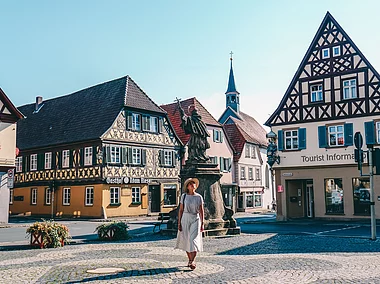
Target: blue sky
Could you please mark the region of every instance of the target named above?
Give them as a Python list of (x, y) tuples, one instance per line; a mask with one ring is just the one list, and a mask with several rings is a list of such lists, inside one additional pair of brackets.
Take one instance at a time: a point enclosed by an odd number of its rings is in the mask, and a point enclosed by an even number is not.
[(177, 97), (184, 99), (195, 96), (218, 119), (225, 107), (225, 94), (228, 79), (230, 50), (234, 52), (234, 69), (236, 86), (241, 95), (241, 110), (263, 123), (276, 108), (296, 71), (326, 12), (330, 11), (376, 69), (380, 72), (380, 38), (378, 16), (380, 4), (370, 0), (354, 1), (350, 0), (338, 1), (299, 1), (295, 0), (279, 1), (238, 0), (234, 1), (214, 0), (171, 1), (167, 0), (111, 0), (107, 1), (89, 0), (42, 1), (0, 0), (0, 32), (1, 36), (0, 55), (0, 86), (16, 106), (34, 102), (37, 95), (47, 99), (56, 97), (129, 74), (157, 104), (170, 103)]

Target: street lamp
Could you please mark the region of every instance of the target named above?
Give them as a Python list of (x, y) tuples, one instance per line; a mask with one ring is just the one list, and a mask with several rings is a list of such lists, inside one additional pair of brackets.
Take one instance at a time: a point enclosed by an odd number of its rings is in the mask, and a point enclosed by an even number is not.
[(276, 163), (280, 164), (280, 157), (277, 153), (277, 146), (276, 144), (277, 136), (272, 130), (265, 136), (268, 138), (269, 142), (267, 149), (267, 163), (270, 167), (271, 176), (272, 194), (273, 201), (272, 202), (272, 209), (275, 210), (276, 208), (276, 202), (274, 184), (274, 174), (273, 165)]

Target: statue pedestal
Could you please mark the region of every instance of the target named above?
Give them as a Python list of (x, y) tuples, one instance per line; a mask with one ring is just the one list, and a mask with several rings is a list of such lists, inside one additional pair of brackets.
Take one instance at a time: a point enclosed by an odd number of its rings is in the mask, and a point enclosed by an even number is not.
[[(222, 175), (218, 169), (217, 164), (213, 164), (204, 162), (190, 161), (186, 161), (185, 165), (181, 171), (180, 176), (182, 184), (182, 193), (186, 191), (183, 187), (184, 181), (189, 178), (195, 178), (199, 179), (199, 186), (196, 191), (203, 196), (204, 200), (205, 221), (204, 225), (205, 229), (204, 236), (210, 236), (231, 234), (235, 235), (240, 233), (240, 228), (236, 227), (236, 221), (233, 217), (233, 211), (225, 206), (223, 200), (219, 181)], [(178, 208), (170, 212), (170, 219), (168, 223), (167, 230), (163, 230), (162, 234), (167, 234), (171, 232), (176, 234), (178, 225)]]

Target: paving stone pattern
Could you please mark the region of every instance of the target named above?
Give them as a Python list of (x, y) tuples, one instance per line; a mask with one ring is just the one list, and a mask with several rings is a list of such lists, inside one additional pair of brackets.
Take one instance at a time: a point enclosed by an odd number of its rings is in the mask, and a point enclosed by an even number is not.
[[(41, 250), (36, 249), (0, 251), (0, 283), (132, 283), (273, 283), (277, 284), (296, 283), (380, 283), (380, 241), (373, 241), (364, 239), (311, 236), (302, 236), (262, 234), (204, 239), (205, 252), (201, 253), (197, 259), (197, 268), (193, 271), (186, 267), (187, 261), (185, 253), (174, 249), (175, 239), (156, 235), (137, 238), (127, 242), (97, 243), (74, 245), (68, 245), (62, 248)], [(86, 273), (91, 269), (112, 267), (125, 269), (125, 271), (113, 274), (96, 274)]]

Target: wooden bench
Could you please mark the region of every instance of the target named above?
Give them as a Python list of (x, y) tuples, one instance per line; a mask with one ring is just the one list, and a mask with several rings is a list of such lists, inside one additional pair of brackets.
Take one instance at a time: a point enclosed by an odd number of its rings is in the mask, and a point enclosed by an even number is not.
[(158, 222), (154, 223), (154, 224), (153, 232), (155, 233), (157, 228), (159, 230), (156, 232), (160, 232), (161, 230), (161, 225), (166, 224), (167, 224), (167, 223), (170, 218), (170, 214), (168, 213), (159, 213), (158, 220), (161, 222)]

